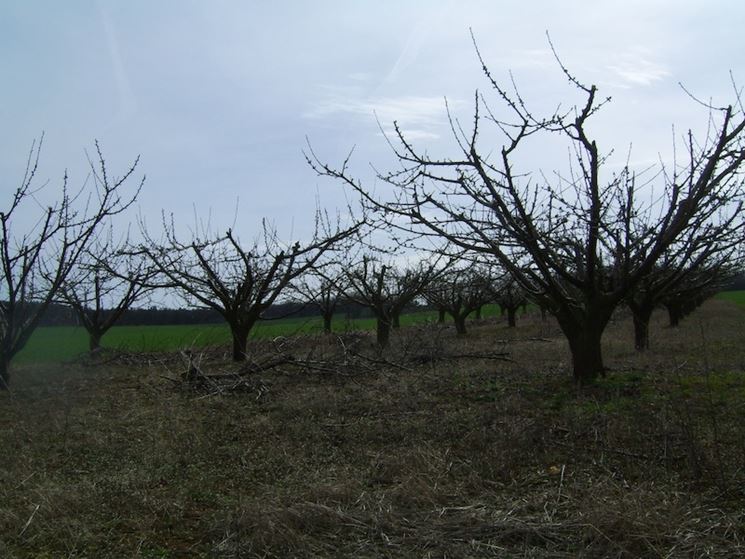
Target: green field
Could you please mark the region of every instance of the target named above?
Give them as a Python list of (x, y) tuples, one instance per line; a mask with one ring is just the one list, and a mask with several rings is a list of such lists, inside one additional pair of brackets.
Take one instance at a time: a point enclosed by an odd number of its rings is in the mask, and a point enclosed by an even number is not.
[(720, 292), (716, 297), (720, 299), (725, 300), (731, 301), (741, 306), (745, 306), (745, 291), (727, 291), (725, 292)]
[[(137, 352), (169, 351), (182, 348), (227, 345), (230, 341), (230, 329), (224, 324), (199, 325), (127, 326), (114, 327), (104, 337), (102, 341), (104, 347)], [(39, 363), (71, 360), (87, 351), (88, 345), (87, 335), (83, 327), (58, 326), (37, 328), (26, 347), (17, 356), (16, 363)], [(306, 333), (321, 333), (323, 321), (318, 317), (303, 317), (258, 322), (250, 336), (258, 338), (271, 338)], [(373, 330), (376, 322), (371, 318), (348, 319), (342, 315), (334, 318), (333, 327), (334, 331)], [(402, 327), (419, 323), (434, 322), (438, 314), (432, 310), (402, 315), (401, 320)], [(483, 317), (493, 316), (499, 313), (497, 305), (491, 305), (484, 308)]]

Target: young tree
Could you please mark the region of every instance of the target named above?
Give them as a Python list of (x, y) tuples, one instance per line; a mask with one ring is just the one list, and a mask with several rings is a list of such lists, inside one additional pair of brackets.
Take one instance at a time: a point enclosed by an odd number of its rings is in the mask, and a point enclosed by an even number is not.
[(124, 185), (135, 171), (139, 157), (120, 178), (110, 177), (101, 149), (96, 141), (96, 161), (89, 159), (91, 180), (77, 191), (70, 191), (67, 173), (63, 177), (58, 200), (51, 206), (40, 208), (30, 227), (23, 227), (23, 212), (37, 212), (39, 188), (35, 184), (42, 144), (40, 140), (32, 146), (20, 186), (12, 194), (10, 203), (0, 215), (0, 389), (8, 389), (10, 378), (10, 365), (13, 358), (25, 345), (48, 307), (55, 299), (61, 286), (102, 225), (112, 216), (122, 213), (134, 202), (144, 182), (144, 178), (128, 192)]
[(694, 311), (709, 298), (714, 295), (730, 282), (734, 272), (734, 268), (727, 265), (720, 267), (713, 265), (689, 274), (660, 297), (660, 303), (667, 309), (670, 328), (679, 326), (680, 321)]
[(467, 317), (479, 309), (485, 304), (491, 300), (491, 293), (489, 289), (488, 280), (481, 274), (479, 270), (471, 266), (465, 269), (459, 268), (448, 269), (439, 276), (424, 289), (423, 294), (427, 301), (453, 318), (456, 330), (459, 335), (467, 334), (466, 323)]
[[(392, 226), (442, 238), (461, 250), (491, 257), (507, 269), (531, 298), (553, 312), (571, 348), (574, 380), (580, 384), (591, 382), (604, 371), (600, 338), (614, 310), (677, 239), (734, 217), (742, 196), (742, 165), (745, 160), (745, 123), (741, 103), (723, 108), (708, 107), (711, 124), (703, 138), (686, 135), (684, 154), (645, 182), (628, 166), (616, 172), (605, 168), (607, 157), (590, 133), (590, 122), (609, 99), (600, 99), (597, 87), (584, 85), (558, 63), (582, 101), (568, 110), (561, 107), (546, 117), (535, 116), (517, 90), (512, 92), (498, 83), (481, 59), (486, 78), (510, 117), (499, 116), (477, 92), (472, 128), (466, 132), (457, 121), (450, 119), (459, 153), (451, 158), (434, 158), (414, 147), (396, 123), (397, 144), (390, 142), (402, 166), (398, 170), (378, 177), (395, 189), (389, 198), (374, 192), (349, 173), (349, 158), (338, 168), (323, 162), (310, 150), (306, 157), (317, 173), (338, 179), (357, 191), (366, 205)], [(574, 160), (566, 172), (557, 172), (553, 182), (545, 175), (521, 167), (524, 162), (536, 159), (523, 153), (534, 138), (545, 135), (564, 139)], [(502, 146), (483, 145), (481, 137), (494, 138), (493, 132), (502, 136)], [(483, 128), (493, 126), (489, 134), (483, 134)]]
[(734, 275), (733, 271), (739, 262), (734, 250), (727, 250), (719, 254), (712, 244), (707, 251), (690, 260), (677, 260), (665, 258), (632, 289), (627, 300), (627, 304), (632, 312), (633, 319), (635, 348), (640, 352), (649, 348), (649, 321), (656, 307), (666, 305), (669, 311), (671, 326), (676, 326), (685, 311), (692, 311), (711, 294), (715, 293)]
[(516, 315), (519, 308), (527, 303), (525, 292), (512, 278), (507, 277), (492, 287), (493, 291), (492, 297), (500, 307), (502, 314), (506, 312), (508, 327), (512, 328), (516, 326)]
[(220, 313), (230, 327), (232, 336), (232, 356), (234, 361), (245, 361), (248, 336), (254, 325), (294, 280), (317, 264), (324, 253), (333, 250), (335, 245), (357, 231), (358, 225), (343, 229), (338, 226), (332, 230), (330, 223), (318, 212), (315, 231), (309, 242), (282, 243), (276, 231), (264, 222), (262, 236), (249, 247), (243, 246), (230, 229), (220, 236), (205, 239), (195, 238), (188, 242), (182, 242), (177, 237), (173, 223), (165, 225), (165, 242), (157, 242), (145, 234), (147, 240), (138, 251), (147, 256), (163, 277), (162, 287), (176, 288), (187, 304), (210, 308)]
[(131, 306), (144, 294), (153, 288), (150, 281), (154, 278), (155, 270), (150, 263), (140, 256), (134, 255), (126, 251), (124, 242), (115, 246), (110, 235), (105, 241), (97, 243), (83, 253), (69, 276), (62, 284), (60, 290), (60, 298), (73, 309), (81, 325), (86, 329), (89, 339), (89, 349), (92, 353), (100, 348), (101, 339)]
[(437, 262), (427, 264), (423, 263), (401, 270), (390, 264), (385, 264), (375, 257), (366, 254), (360, 264), (347, 270), (347, 280), (349, 287), (346, 293), (347, 299), (369, 308), (376, 318), (376, 340), (381, 349), (388, 346), (390, 339), (390, 331), (396, 319), (405, 307), (421, 294), (425, 287), (436, 275)]
[(332, 333), (332, 319), (346, 287), (346, 275), (344, 271), (332, 265), (331, 267), (325, 267), (323, 271), (312, 270), (293, 283), (293, 288), (303, 303), (309, 303), (317, 308), (323, 320), (323, 329), (326, 334)]

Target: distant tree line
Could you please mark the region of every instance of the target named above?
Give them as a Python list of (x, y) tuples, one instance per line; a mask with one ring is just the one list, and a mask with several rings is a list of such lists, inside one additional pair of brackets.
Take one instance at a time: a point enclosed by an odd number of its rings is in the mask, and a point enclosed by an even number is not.
[[(223, 322), (222, 315), (210, 308), (172, 308), (151, 306), (147, 308), (128, 308), (115, 323), (122, 326), (173, 325), (217, 324)], [(262, 320), (275, 320), (289, 317), (304, 318), (315, 318), (319, 314), (315, 308), (305, 303), (295, 302), (283, 302), (271, 306), (262, 315)], [(63, 303), (51, 303), (41, 314), (39, 326), (81, 326), (80, 322), (73, 308)], [(353, 301), (340, 301), (335, 309), (334, 316), (343, 319), (374, 318), (371, 310), (360, 304)], [(407, 307), (406, 312), (410, 312), (429, 309), (427, 305), (413, 303)], [(104, 314), (109, 313), (110, 309), (105, 309)]]

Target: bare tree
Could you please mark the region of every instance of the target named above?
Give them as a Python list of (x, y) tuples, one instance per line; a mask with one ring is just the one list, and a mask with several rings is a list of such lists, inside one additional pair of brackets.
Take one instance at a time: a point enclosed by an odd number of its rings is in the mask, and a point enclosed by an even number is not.
[(527, 301), (524, 290), (512, 277), (507, 277), (496, 283), (492, 288), (492, 296), (499, 306), (503, 314), (506, 313), (508, 327), (512, 328), (516, 326), (516, 316), (519, 308), (526, 305)]
[(470, 265), (466, 268), (449, 268), (424, 288), (423, 295), (427, 301), (453, 318), (456, 330), (459, 335), (467, 334), (466, 318), (491, 300), (492, 295), (489, 288), (488, 279), (474, 265)]
[(147, 256), (164, 278), (160, 286), (175, 288), (187, 304), (210, 308), (220, 313), (230, 327), (232, 336), (232, 356), (235, 361), (245, 361), (248, 336), (254, 325), (294, 280), (317, 264), (323, 254), (334, 249), (335, 245), (356, 232), (360, 225), (343, 228), (338, 226), (332, 230), (328, 220), (318, 212), (315, 232), (309, 242), (282, 242), (274, 229), (263, 222), (263, 235), (246, 248), (230, 229), (224, 235), (211, 237), (207, 232), (204, 238), (194, 238), (187, 242), (178, 240), (173, 222), (165, 224), (165, 240), (159, 243), (145, 233), (147, 240), (138, 251)]
[(23, 212), (37, 208), (40, 188), (35, 183), (42, 144), (40, 140), (32, 146), (20, 186), (16, 189), (6, 210), (0, 214), (0, 389), (7, 389), (10, 381), (10, 365), (13, 358), (25, 345), (38, 324), (43, 314), (56, 297), (60, 288), (103, 224), (111, 217), (124, 211), (134, 202), (144, 182), (144, 178), (129, 191), (125, 190), (125, 183), (135, 171), (139, 158), (118, 178), (110, 177), (101, 149), (96, 141), (96, 160), (89, 159), (90, 180), (77, 191), (70, 191), (67, 173), (63, 177), (58, 200), (51, 206), (40, 209), (32, 225), (19, 232)]
[(80, 323), (88, 333), (89, 341), (89, 350), (93, 352), (99, 349), (102, 337), (117, 323), (122, 316), (136, 301), (153, 288), (155, 270), (151, 263), (139, 255), (133, 254), (126, 249), (126, 242), (114, 243), (110, 233), (102, 242), (98, 242), (82, 253), (73, 270), (62, 284), (60, 290), (60, 298), (73, 309)]
[[(607, 156), (588, 132), (591, 120), (610, 99), (599, 98), (598, 88), (581, 83), (558, 62), (566, 78), (582, 100), (567, 110), (561, 106), (546, 117), (535, 116), (518, 90), (501, 86), (481, 59), (485, 77), (509, 116), (499, 116), (481, 95), (476, 93), (473, 123), (468, 132), (451, 116), (452, 129), (459, 151), (453, 158), (434, 158), (414, 147), (396, 123), (396, 144), (390, 142), (401, 165), (397, 171), (378, 175), (394, 189), (388, 197), (374, 192), (349, 173), (349, 157), (337, 168), (321, 161), (311, 149), (306, 157), (317, 173), (339, 179), (358, 192), (365, 204), (392, 226), (442, 238), (464, 251), (490, 256), (507, 269), (531, 298), (552, 311), (570, 345), (575, 381), (580, 384), (591, 382), (604, 371), (600, 338), (614, 310), (653, 267), (669, 247), (688, 233), (705, 232), (737, 215), (742, 194), (742, 165), (745, 158), (743, 109), (738, 97), (736, 106), (721, 108), (707, 106), (711, 123), (704, 137), (696, 139), (690, 131), (685, 137), (685, 145), (669, 167), (662, 165), (658, 173), (640, 176), (628, 166), (614, 172), (606, 167)], [(574, 159), (566, 172), (557, 171), (553, 179), (520, 166), (535, 158), (523, 156), (535, 136), (553, 135), (566, 141)], [(481, 137), (494, 138), (494, 133), (501, 135), (502, 146), (484, 146)], [(492, 127), (488, 135), (481, 130)]]
[(346, 295), (348, 299), (370, 309), (376, 318), (376, 338), (380, 349), (389, 345), (391, 329), (405, 307), (421, 294), (426, 285), (436, 276), (438, 262), (424, 263), (401, 270), (391, 264), (385, 264), (377, 257), (365, 254), (360, 264), (347, 270), (347, 278), (349, 286)]
[(711, 265), (697, 270), (688, 274), (672, 288), (666, 291), (660, 298), (661, 303), (668, 311), (669, 327), (678, 327), (680, 321), (694, 311), (709, 298), (717, 293), (730, 282), (735, 273), (735, 268), (728, 263), (718, 267), (716, 262)]
[(682, 317), (696, 308), (709, 296), (717, 292), (733, 275), (735, 259), (729, 260), (733, 253), (729, 251), (709, 260), (699, 260), (685, 265), (664, 262), (652, 270), (630, 293), (627, 302), (633, 316), (635, 348), (640, 351), (648, 349), (650, 344), (649, 335), (649, 322), (654, 311), (659, 305), (664, 305), (668, 308), (671, 326), (675, 326)]
[(347, 286), (346, 279), (346, 273), (336, 265), (324, 266), (323, 271), (315, 269), (305, 274), (293, 283), (293, 288), (302, 303), (309, 303), (317, 308), (323, 320), (323, 331), (328, 334), (332, 333), (332, 318)]

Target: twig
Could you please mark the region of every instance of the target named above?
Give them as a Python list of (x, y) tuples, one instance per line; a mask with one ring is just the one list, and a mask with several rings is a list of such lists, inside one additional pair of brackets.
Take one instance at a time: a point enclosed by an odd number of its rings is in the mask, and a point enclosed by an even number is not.
[(34, 509), (24, 526), (22, 530), (20, 531), (19, 536), (21, 538), (29, 527), (35, 515), (39, 509), (41, 504), (37, 504)]

